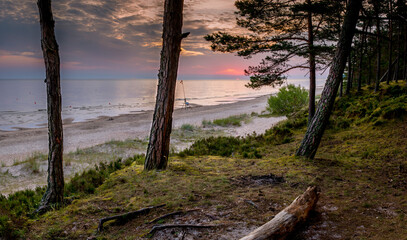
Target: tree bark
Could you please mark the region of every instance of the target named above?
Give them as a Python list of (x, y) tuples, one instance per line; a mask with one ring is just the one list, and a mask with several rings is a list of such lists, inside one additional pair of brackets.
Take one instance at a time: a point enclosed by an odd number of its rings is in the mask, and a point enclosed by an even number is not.
[(405, 26), (404, 37), (404, 56), (403, 61), (404, 59), (403, 68), (403, 77), (405, 81), (406, 79), (406, 85), (407, 83), (407, 26)]
[(348, 62), (348, 74), (347, 85), (345, 94), (348, 95), (350, 95), (350, 90), (352, 86), (352, 80), (353, 76), (352, 63), (351, 59), (352, 57), (351, 52), (352, 54), (352, 50), (349, 51)]
[(397, 43), (397, 59), (398, 59), (395, 72), (395, 79), (396, 83), (398, 82), (400, 74), (399, 75), (400, 69), (401, 52), (402, 50), (402, 25), (401, 20), (398, 20), (398, 26)]
[(380, 24), (380, 18), (379, 14), (380, 8), (379, 3), (381, 3), (377, 0), (373, 2), (376, 13), (376, 23), (377, 39), (376, 37), (377, 44), (376, 48), (377, 54), (377, 62), (376, 77), (375, 92), (377, 92), (378, 91), (380, 86), (381, 70), (381, 40), (380, 33), (381, 35)]
[(294, 231), (296, 226), (300, 223), (305, 222), (308, 217), (310, 212), (314, 209), (317, 203), (319, 196), (319, 194), (316, 187), (309, 187), (303, 194), (299, 196), (286, 208), (280, 212), (270, 221), (255, 230), (246, 236), (239, 240), (259, 240), (272, 239), (276, 240), (285, 239), (288, 235)]
[(310, 122), (314, 115), (315, 111), (315, 101), (316, 79), (316, 64), (315, 60), (314, 41), (314, 37), (312, 19), (311, 4), (311, 0), (307, 0), (307, 4), (308, 4), (310, 9), (309, 9), (307, 18), (308, 28), (308, 39), (309, 59), (310, 75), (309, 96), (309, 111), (308, 122)]
[(183, 0), (165, 0), (165, 5), (163, 31), (163, 45), (161, 55), (161, 62), (158, 76), (159, 80), (154, 115), (146, 157), (144, 170), (161, 169), (165, 169), (167, 165), (169, 153), (170, 137), (172, 126), (172, 116), (174, 107), (175, 95), (175, 90), (177, 77), (179, 58), (181, 49), (183, 14)]
[(51, 205), (62, 204), (64, 200), (64, 196), (63, 155), (63, 130), (61, 114), (61, 102), (60, 79), (60, 62), (58, 46), (56, 41), (54, 28), (55, 24), (53, 17), (51, 5), (51, 0), (38, 0), (37, 4), (39, 9), (41, 32), (41, 43), (46, 71), (47, 99), (48, 125), (49, 146), (48, 163), (48, 168), (47, 189), (41, 201), (38, 212), (42, 212), (48, 210)]
[[(372, 61), (373, 51), (369, 46), (368, 48), (368, 44), (366, 44), (366, 52), (368, 59), (368, 72), (367, 85), (370, 86), (372, 77)], [(371, 25), (369, 28), (369, 34), (371, 31)]]
[[(361, 38), (360, 54), (359, 59), (359, 69), (358, 82), (357, 91), (359, 92), (361, 91), (362, 81), (363, 64), (363, 60), (365, 52), (364, 52), (366, 43), (365, 45), (366, 35), (362, 33)], [(367, 31), (367, 22), (364, 22), (363, 30), (364, 32)]]
[(386, 83), (389, 84), (392, 79), (392, 65), (393, 59), (392, 61), (393, 55), (393, 30), (392, 11), (393, 11), (392, 9), (393, 7), (392, 0), (390, 0), (389, 3), (390, 14), (389, 19), (389, 50), (388, 48), (389, 54), (389, 62), (388, 73)]
[(347, 58), (349, 55), (350, 50), (360, 9), (362, 5), (362, 0), (351, 0), (348, 6), (340, 37), (335, 55), (330, 72), (320, 99), (318, 105), (315, 115), (308, 127), (305, 135), (300, 147), (296, 153), (297, 156), (303, 156), (309, 158), (314, 158), (330, 116), (343, 72), (345, 67)]

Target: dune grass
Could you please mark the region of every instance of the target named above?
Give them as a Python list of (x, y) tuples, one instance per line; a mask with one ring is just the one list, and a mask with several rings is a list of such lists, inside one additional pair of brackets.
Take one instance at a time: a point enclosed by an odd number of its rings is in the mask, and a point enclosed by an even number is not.
[(221, 126), (219, 127), (237, 126), (241, 126), (241, 123), (244, 122), (246, 123), (250, 121), (250, 116), (247, 114), (243, 114), (239, 115), (233, 115), (226, 118), (218, 119), (212, 120), (214, 121), (203, 120), (202, 122), (202, 126), (204, 127)]

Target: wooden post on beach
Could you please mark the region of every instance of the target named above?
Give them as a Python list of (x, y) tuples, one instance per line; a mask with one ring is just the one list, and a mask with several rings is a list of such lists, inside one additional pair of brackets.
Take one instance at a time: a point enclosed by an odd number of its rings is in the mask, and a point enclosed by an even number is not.
[(189, 34), (182, 34), (183, 14), (183, 0), (165, 0), (164, 7), (163, 38), (163, 45), (161, 55), (160, 69), (158, 74), (159, 82), (156, 99), (156, 103), (155, 108), (148, 147), (144, 166), (145, 170), (160, 169), (165, 169), (167, 165), (169, 153), (170, 137), (172, 126), (172, 116), (174, 107), (175, 95), (175, 90), (177, 77), (179, 58), (181, 50), (181, 40)]
[(48, 211), (53, 206), (63, 203), (64, 199), (63, 153), (63, 131), (61, 113), (60, 69), (60, 62), (58, 46), (56, 41), (54, 27), (55, 23), (53, 19), (51, 4), (51, 0), (38, 0), (37, 4), (39, 9), (41, 32), (41, 43), (46, 70), (47, 100), (48, 124), (49, 147), (48, 162), (48, 170), (47, 189), (41, 201), (40, 206), (37, 210), (37, 212), (42, 213)]

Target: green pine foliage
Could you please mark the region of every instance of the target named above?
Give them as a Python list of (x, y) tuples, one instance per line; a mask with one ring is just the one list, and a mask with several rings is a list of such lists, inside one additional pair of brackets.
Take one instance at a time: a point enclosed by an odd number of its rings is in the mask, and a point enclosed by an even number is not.
[(300, 110), (307, 105), (308, 97), (308, 91), (301, 87), (290, 84), (290, 85), (282, 87), (276, 96), (271, 96), (268, 100), (268, 104), (267, 109), (271, 114), (287, 115), (296, 112)]
[[(257, 66), (251, 66), (244, 72), (251, 78), (247, 86), (253, 88), (257, 88), (268, 85), (281, 85), (287, 77), (287, 73), (294, 69), (304, 69), (310, 67), (309, 57), (311, 52), (315, 57), (315, 62), (317, 69), (322, 69), (330, 63), (334, 44), (338, 35), (339, 25), (345, 6), (342, 1), (314, 0), (310, 2), (304, 1), (293, 1), (277, 0), (273, 1), (255, 0), (236, 0), (235, 4), (236, 8), (236, 23), (239, 27), (247, 29), (249, 34), (238, 34), (223, 32), (216, 32), (205, 36), (206, 40), (212, 43), (211, 47), (213, 51), (226, 52), (232, 53), (236, 52), (238, 56), (249, 58), (260, 53), (266, 55)], [(310, 30), (313, 34), (311, 46), (308, 37), (303, 34)], [(309, 14), (311, 15), (313, 26), (309, 29), (307, 23)], [(292, 61), (295, 57), (296, 61)]]

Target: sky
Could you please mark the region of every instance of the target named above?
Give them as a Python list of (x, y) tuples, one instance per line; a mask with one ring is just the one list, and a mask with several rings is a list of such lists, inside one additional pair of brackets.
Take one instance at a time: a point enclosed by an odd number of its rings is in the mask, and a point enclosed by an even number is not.
[[(62, 79), (137, 79), (156, 78), (158, 72), (161, 47), (163, 0), (52, 0), (53, 10), (56, 26), (56, 35), (60, 50)], [(244, 69), (251, 65), (257, 65), (260, 61), (262, 56), (256, 56), (250, 59), (239, 57), (232, 53), (215, 53), (210, 50), (210, 43), (202, 39), (205, 35), (218, 31), (237, 32), (244, 31), (236, 26), (234, 0), (185, 0), (183, 32), (191, 32), (190, 36), (183, 41), (179, 70), (179, 79), (244, 79)], [(45, 77), (45, 72), (40, 43), (40, 30), (38, 12), (35, 0), (0, 0), (0, 79), (41, 79)], [(307, 72), (295, 72), (290, 74), (297, 79), (306, 77)]]

